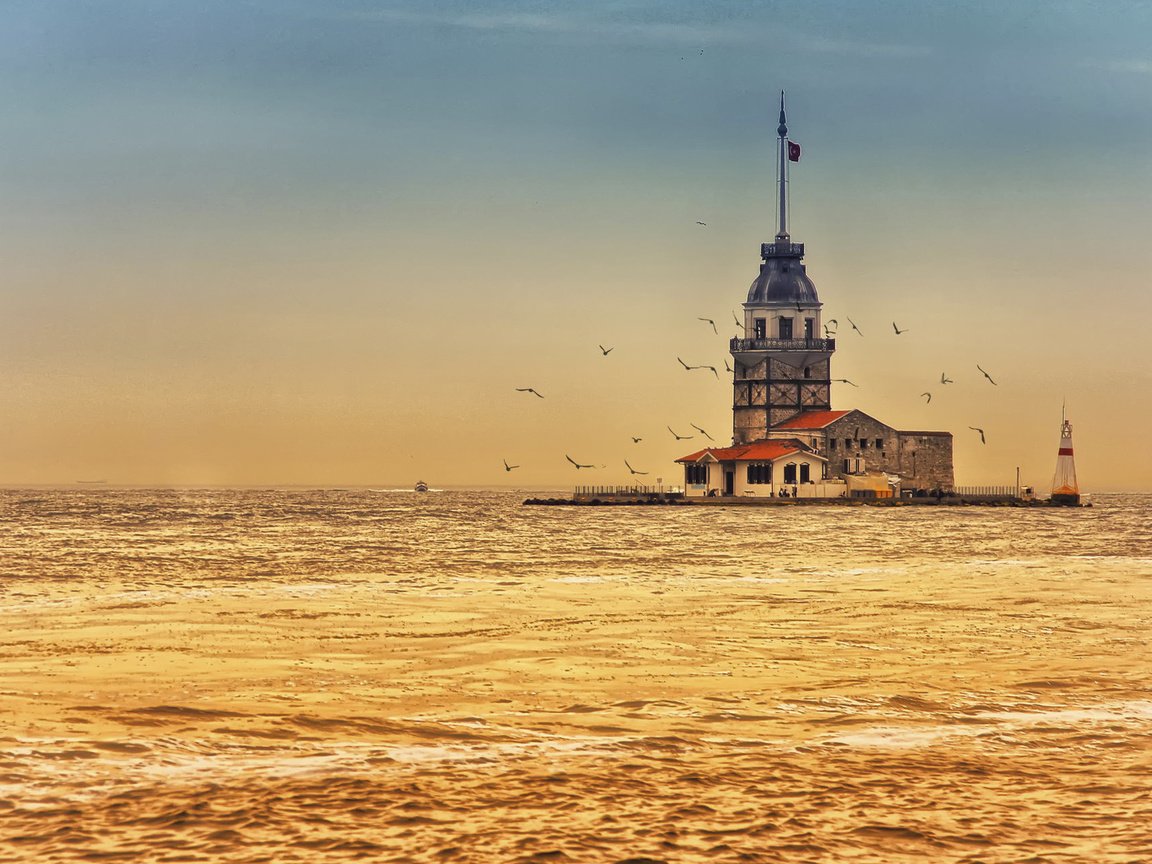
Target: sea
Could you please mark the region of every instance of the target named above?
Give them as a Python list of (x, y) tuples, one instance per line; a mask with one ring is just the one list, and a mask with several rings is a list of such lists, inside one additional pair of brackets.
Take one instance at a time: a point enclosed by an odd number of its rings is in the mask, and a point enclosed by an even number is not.
[(1152, 494), (1095, 494), (1092, 508), (932, 507), (540, 507), (521, 503), (540, 492), (382, 489), (133, 489), (95, 486), (0, 490), (0, 862), (668, 862), (1062, 862), (1133, 864), (1152, 861)]

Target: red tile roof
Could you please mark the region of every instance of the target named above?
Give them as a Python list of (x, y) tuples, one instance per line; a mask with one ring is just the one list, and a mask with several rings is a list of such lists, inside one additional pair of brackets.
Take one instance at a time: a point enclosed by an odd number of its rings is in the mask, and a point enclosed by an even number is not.
[(851, 412), (847, 410), (814, 411), (805, 412), (773, 426), (773, 430), (790, 430), (799, 429), (806, 430), (823, 428)]
[[(718, 461), (770, 461), (793, 453), (802, 452), (803, 448), (796, 443), (786, 440), (763, 440), (744, 445), (721, 448), (707, 448), (676, 460), (682, 463), (698, 461), (706, 455), (710, 455)], [(808, 454), (818, 459), (824, 458), (813, 454)]]

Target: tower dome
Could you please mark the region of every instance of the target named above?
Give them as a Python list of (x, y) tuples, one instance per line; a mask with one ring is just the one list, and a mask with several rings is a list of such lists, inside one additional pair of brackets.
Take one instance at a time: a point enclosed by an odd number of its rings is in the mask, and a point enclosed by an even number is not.
[[(770, 304), (816, 306), (820, 301), (814, 284), (807, 274), (801, 259), (803, 244), (777, 243), (764, 245), (764, 259), (758, 275), (751, 285), (747, 297), (747, 304), (764, 305)], [(777, 246), (792, 247), (781, 254), (775, 250)], [(792, 252), (797, 246), (800, 251)]]

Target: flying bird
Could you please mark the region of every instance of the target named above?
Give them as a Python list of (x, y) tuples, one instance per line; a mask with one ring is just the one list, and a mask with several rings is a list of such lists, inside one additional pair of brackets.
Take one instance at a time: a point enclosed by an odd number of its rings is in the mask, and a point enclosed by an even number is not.
[(690, 426), (702, 434), (711, 441), (716, 440), (703, 429), (699, 427), (694, 424), (690, 424)]
[(850, 318), (846, 318), (854, 331), (855, 330), (858, 334), (862, 336), (862, 332)]
[(848, 379), (830, 379), (834, 382), (839, 383), (845, 383), (855, 387), (860, 387), (858, 385)]
[(725, 365), (726, 372), (731, 373), (734, 371), (731, 367), (726, 359), (725, 359), (724, 363)]
[(967, 427), (979, 433), (982, 444), (986, 444), (985, 433), (983, 429), (978, 427), (973, 427)]
[(587, 464), (582, 464), (578, 463), (566, 454), (565, 458), (573, 465), (578, 469), (589, 468), (595, 468), (595, 465)]
[(529, 387), (527, 388), (514, 388), (519, 392), (526, 392), (531, 393), (535, 395), (540, 398), (545, 398), (534, 389)]
[(695, 436), (681, 436), (673, 430), (668, 425), (668, 430), (674, 437), (677, 441), (682, 440), (689, 440)]
[(977, 365), (978, 369), (984, 376), (988, 381), (994, 385), (998, 384), (992, 378), (987, 371), (983, 370), (978, 363)]
[(946, 373), (941, 373), (941, 377), (940, 380), (941, 384), (945, 384), (954, 383), (953, 379), (947, 378)]
[(831, 319), (830, 318), (829, 323), (837, 326), (838, 329), (838, 320), (836, 319)]
[(742, 322), (736, 314), (733, 309), (732, 314), (735, 322), (738, 327), (743, 327), (745, 322)]
[(836, 335), (836, 331), (829, 329), (828, 325), (823, 325), (825, 337), (827, 339), (829, 339)]
[(696, 221), (696, 224), (700, 226), (707, 227), (707, 223), (700, 221)]
[(717, 369), (713, 366), (707, 365), (702, 365), (693, 368), (703, 369), (707, 369), (713, 372), (714, 376), (718, 379), (719, 378)]
[(503, 460), (504, 467), (507, 473), (521, 466), (517, 465), (509, 465), (507, 460)]
[(613, 347), (606, 348), (602, 345), (598, 345), (604, 356), (606, 356), (614, 349), (614, 345)]
[(930, 403), (932, 398), (932, 394), (931, 393), (926, 391), (919, 395), (926, 397), (927, 401), (926, 400), (926, 404)]
[(633, 443), (640, 443), (643, 439), (639, 437), (632, 436), (632, 439)]
[(646, 475), (650, 472), (639, 471), (635, 469), (625, 459), (625, 464), (629, 470), (632, 475)]
[(713, 328), (714, 332), (718, 335), (718, 331), (715, 323), (712, 319), (700, 317), (698, 317), (697, 321), (700, 320), (709, 323)]
[(684, 362), (681, 358), (677, 357), (677, 359), (679, 362), (685, 369), (690, 371), (697, 367), (690, 366)]
[(896, 335), (899, 335), (905, 332), (908, 332), (907, 329), (902, 329), (898, 328), (897, 324), (893, 320), (892, 325)]

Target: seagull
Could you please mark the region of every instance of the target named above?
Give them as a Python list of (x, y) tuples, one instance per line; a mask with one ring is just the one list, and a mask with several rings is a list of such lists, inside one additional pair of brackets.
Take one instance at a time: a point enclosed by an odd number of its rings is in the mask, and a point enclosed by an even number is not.
[(674, 436), (677, 441), (682, 440), (689, 440), (695, 436), (681, 436), (673, 430), (668, 425), (668, 430)]
[(984, 370), (977, 364), (978, 369), (984, 376), (988, 381), (994, 385), (998, 384), (992, 378), (989, 373)]
[(726, 372), (731, 373), (734, 371), (731, 367), (726, 359), (725, 359), (724, 363), (725, 365)]
[(503, 460), (504, 467), (507, 472), (509, 472), (513, 470), (520, 467), (519, 465), (508, 465), (507, 460)]
[[(829, 322), (831, 324), (837, 325), (837, 329), (838, 327), (838, 320), (836, 319), (830, 319)], [(827, 325), (824, 326), (827, 327)]]
[(825, 336), (826, 339), (830, 339), (835, 335), (835, 331), (830, 331), (828, 325), (823, 325)]
[[(718, 373), (715, 367), (707, 365), (699, 365), (691, 366), (685, 363), (681, 358), (677, 357), (677, 359), (684, 368), (689, 371), (700, 369), (710, 369), (718, 379)], [(707, 320), (706, 318), (701, 320)]]
[(978, 432), (980, 436), (982, 444), (986, 444), (985, 435), (983, 428), (969, 426), (968, 428)]
[(795, 304), (797, 311), (801, 313), (805, 310), (798, 299)]
[(858, 334), (862, 336), (862, 332), (849, 317), (847, 319), (853, 330), (855, 330)]
[(607, 356), (613, 349), (614, 351), (614, 346), (609, 348), (605, 348), (601, 345), (598, 345), (604, 356)]
[(635, 470), (625, 459), (625, 464), (629, 470), (632, 475), (646, 475), (650, 472), (646, 472)]
[(742, 322), (736, 314), (733, 309), (732, 314), (735, 322), (738, 327), (743, 327), (745, 322)]
[(713, 320), (708, 318), (698, 317), (697, 321), (700, 320), (709, 323), (713, 328), (715, 333), (718, 335), (718, 331), (715, 324)]
[(899, 335), (905, 332), (908, 332), (907, 329), (901, 330), (893, 320), (892, 325), (896, 334)]
[(930, 403), (932, 398), (932, 394), (931, 393), (926, 391), (919, 395), (926, 397), (927, 397), (927, 401), (926, 404)]
[(700, 221), (696, 221), (696, 224), (699, 226), (707, 227), (707, 223)]
[(535, 395), (540, 398), (545, 398), (534, 389), (529, 387), (527, 388), (514, 388), (519, 392), (526, 392), (531, 393)]
[(941, 377), (940, 380), (941, 384), (945, 384), (954, 383), (953, 379), (947, 378), (945, 373), (941, 373)]
[(632, 439), (633, 443), (640, 443), (643, 439), (639, 437), (632, 436)]
[(855, 387), (859, 387), (860, 386), (851, 381), (847, 379), (830, 379), (834, 382), (839, 383), (845, 383)]
[(578, 469), (589, 468), (594, 468), (598, 466), (587, 464), (582, 464), (578, 463), (566, 454), (565, 458)]
[(715, 441), (703, 428), (699, 427), (694, 424), (690, 424), (690, 426), (702, 434), (711, 441)]

